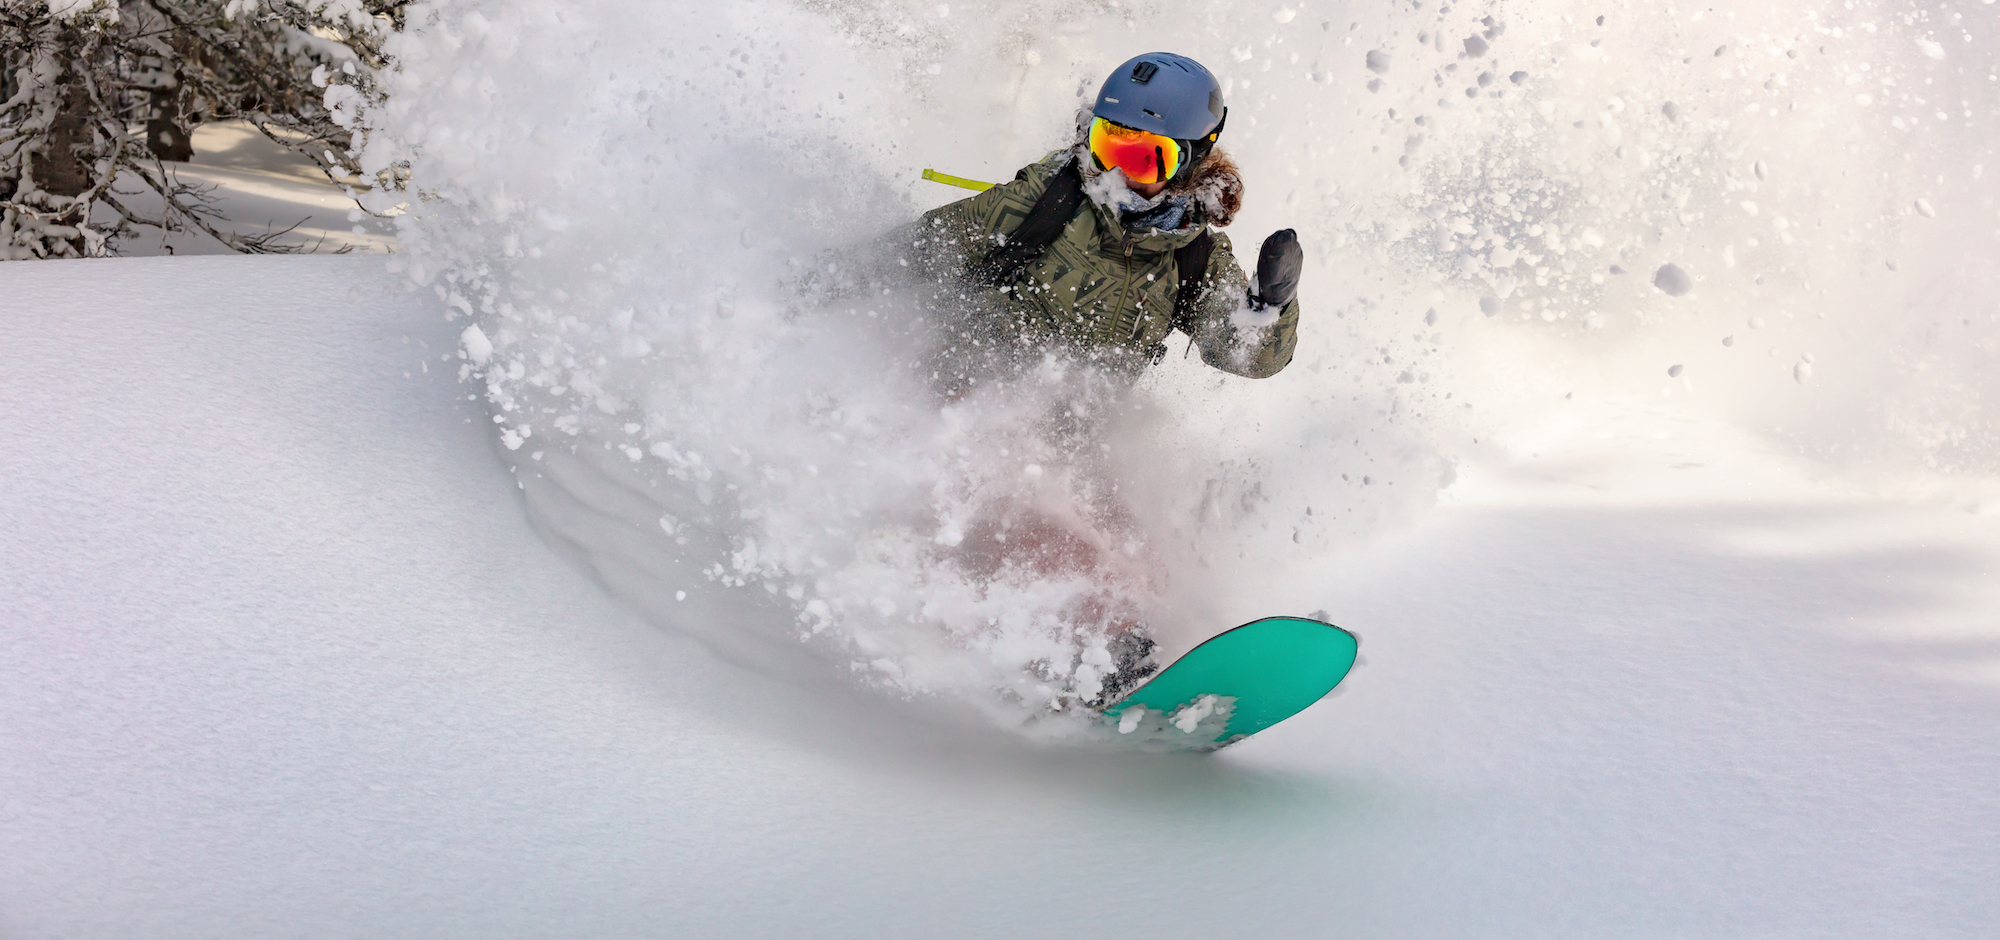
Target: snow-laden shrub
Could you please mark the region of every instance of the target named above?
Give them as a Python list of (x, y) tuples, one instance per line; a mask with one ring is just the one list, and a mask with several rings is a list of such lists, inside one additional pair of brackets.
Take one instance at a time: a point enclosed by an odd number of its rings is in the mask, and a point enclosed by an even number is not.
[[(179, 182), (169, 163), (191, 158), (191, 126), (206, 120), (245, 119), (277, 142), (314, 160), (337, 181), (359, 175), (352, 153), (357, 149), (341, 110), (373, 93), (373, 74), (382, 65), (381, 42), (396, 26), (404, 0), (0, 0), (0, 221), (0, 260), (103, 256), (137, 223), (173, 230), (199, 229), (242, 251), (274, 251), (274, 233), (248, 237), (225, 234), (210, 224), (215, 215), (202, 189)], [(160, 215), (150, 218), (129, 208), (144, 190), (161, 197)]]

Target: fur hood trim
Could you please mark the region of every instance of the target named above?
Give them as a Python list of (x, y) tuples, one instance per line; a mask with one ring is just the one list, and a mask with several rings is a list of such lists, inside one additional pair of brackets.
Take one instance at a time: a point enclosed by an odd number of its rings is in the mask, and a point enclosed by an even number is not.
[(1211, 150), (1192, 175), (1169, 185), (1167, 192), (1192, 194), (1204, 210), (1208, 223), (1216, 227), (1226, 227), (1232, 222), (1242, 205), (1243, 185), (1238, 168), (1228, 154), (1219, 148)]

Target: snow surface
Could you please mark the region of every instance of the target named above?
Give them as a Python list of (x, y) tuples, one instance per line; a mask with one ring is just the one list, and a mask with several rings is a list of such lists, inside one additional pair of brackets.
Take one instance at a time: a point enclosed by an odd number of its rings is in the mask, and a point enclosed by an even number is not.
[[(385, 251), (395, 247), (391, 224), (362, 212), (314, 163), (270, 141), (246, 122), (226, 121), (197, 125), (190, 134), (195, 157), (186, 163), (166, 162), (162, 166), (183, 184), (200, 189), (222, 218), (210, 222), (225, 232), (242, 236), (278, 235), (275, 245), (297, 252)], [(135, 236), (117, 246), (123, 256), (225, 254), (233, 251), (205, 233), (192, 231), (167, 233), (143, 225)], [(143, 215), (157, 215), (159, 199), (136, 183), (120, 187), (134, 192), (124, 199), (132, 210)]]
[[(2000, 438), (1995, 421), (1994, 23), (1979, 3), (1918, 10), (1791, 3), (1717, 13), (1558, 3), (1372, 10), (1340, 21), (1295, 7), (860, 4), (664, 6), (486, 1), (414, 6), (363, 161), (406, 161), (423, 196), (396, 225), (402, 255), (372, 259), (136, 259), (0, 267), (0, 524), (0, 936), (399, 935), (976, 936), (1983, 936), (2000, 917), (2000, 577)], [(922, 387), (907, 294), (828, 294), (830, 256), (955, 195), (916, 180), (922, 166), (993, 180), (1060, 144), (1106, 65), (1152, 47), (1195, 54), (1229, 84), (1231, 149), (1250, 184), (1238, 243), (1291, 225), (1309, 250), (1299, 359), (1274, 380), (1237, 381), (1174, 355), (1128, 397), (1063, 368), (945, 407)], [(1215, 758), (1119, 753), (1111, 730), (1045, 707), (1095, 680), (1102, 636), (1062, 621), (1105, 587), (1158, 626), (1169, 652), (1256, 615), (1321, 612), (1364, 636), (1364, 663), (1337, 697)], [(1024, 505), (1101, 539), (1098, 577), (1026, 572), (982, 586), (952, 562), (991, 505)], [(1058, 402), (1111, 415), (1099, 456), (1052, 446), (1037, 423)]]
[[(1341, 695), (1213, 759), (1044, 749), (801, 674), (727, 664), (679, 635), (638, 621), (554, 555), (529, 527), (485, 416), (450, 370), (457, 330), (367, 259), (179, 258), (0, 267), (7, 451), (0, 458), (0, 677), (0, 936), (973, 936), (1347, 936), (1981, 936), (2000, 913), (1991, 878), (2000, 865), (2000, 658), (1994, 514), (1874, 498), (1814, 475), (1754, 437), (1662, 408), (1606, 405), (1542, 428), (1537, 458), (1474, 475), (1440, 511), (1356, 550), (1301, 557), (1242, 586), (1242, 610), (1330, 610), (1365, 634), (1365, 663)], [(784, 620), (736, 593), (691, 589), (685, 623)]]

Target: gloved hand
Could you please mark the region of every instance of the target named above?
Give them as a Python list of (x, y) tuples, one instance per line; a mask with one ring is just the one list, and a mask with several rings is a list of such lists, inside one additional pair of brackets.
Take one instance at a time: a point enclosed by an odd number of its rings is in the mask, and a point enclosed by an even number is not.
[(1264, 241), (1259, 256), (1256, 279), (1251, 298), (1253, 303), (1269, 307), (1282, 307), (1295, 299), (1303, 263), (1303, 253), (1294, 230), (1286, 229), (1275, 232)]

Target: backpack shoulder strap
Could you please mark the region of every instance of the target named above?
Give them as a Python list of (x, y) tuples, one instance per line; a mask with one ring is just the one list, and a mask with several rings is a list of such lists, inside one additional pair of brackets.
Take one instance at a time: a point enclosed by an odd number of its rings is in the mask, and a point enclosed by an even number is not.
[(1215, 240), (1205, 225), (1202, 232), (1186, 245), (1174, 251), (1179, 280), (1172, 317), (1173, 326), (1192, 336), (1196, 327), (1198, 306), (1206, 289), (1203, 283)]
[[(1191, 349), (1198, 325), (1197, 315), (1200, 302), (1207, 289), (1204, 281), (1209, 260), (1214, 249), (1214, 238), (1205, 225), (1203, 230), (1185, 246), (1175, 250), (1174, 254), (1178, 279), (1178, 285), (1170, 321), (1172, 326), (1188, 335)], [(1145, 350), (1148, 362), (1156, 364), (1165, 357), (1166, 344), (1159, 341)]]
[(1012, 232), (1007, 233), (1006, 240), (974, 268), (973, 277), (981, 283), (998, 287), (1010, 285), (1019, 280), (1029, 264), (1056, 240), (1082, 204), (1084, 198), (1082, 178), (1074, 158), (1057, 170), (1024, 219)]

